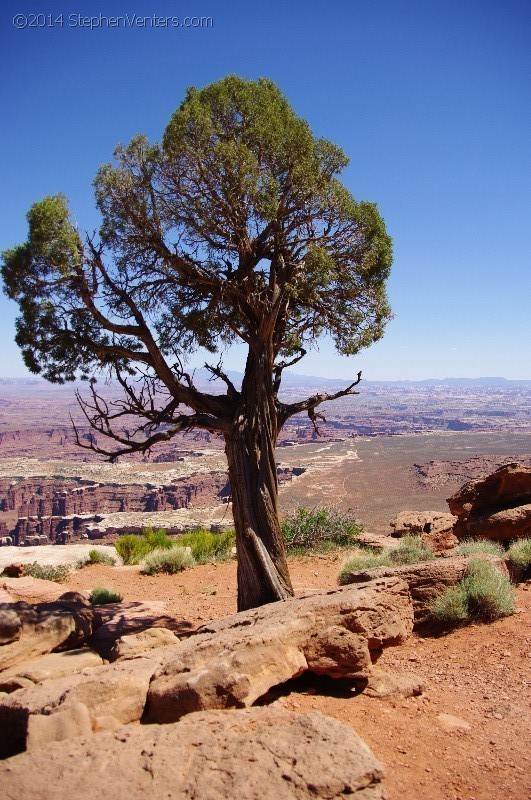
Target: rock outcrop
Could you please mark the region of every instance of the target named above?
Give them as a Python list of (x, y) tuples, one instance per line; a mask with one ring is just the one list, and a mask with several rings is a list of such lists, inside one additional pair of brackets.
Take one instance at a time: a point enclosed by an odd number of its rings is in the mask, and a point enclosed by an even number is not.
[[(456, 584), (465, 577), (469, 559), (465, 556), (454, 556), (456, 557), (439, 558), (409, 565), (392, 567), (379, 567), (353, 572), (344, 578), (345, 583), (358, 584), (377, 579), (399, 578), (407, 583), (411, 594), (414, 611), (415, 627), (419, 627), (429, 620), (430, 614), (430, 606), (434, 599), (446, 589)], [(495, 565), (502, 573), (507, 575), (507, 568), (504, 560), (495, 556), (485, 555), (479, 555), (475, 557), (484, 559)]]
[(316, 712), (297, 715), (282, 709), (254, 708), (241, 711), (196, 713), (175, 724), (123, 728), (102, 734), (97, 738), (74, 738), (61, 744), (60, 756), (53, 744), (0, 763), (0, 781), (4, 800), (91, 800), (95, 797), (111, 797), (117, 800), (200, 798), (212, 800), (302, 800), (320, 798), (331, 800), (352, 797), (358, 800), (375, 800), (386, 797), (382, 785), (383, 767), (353, 729)]
[(453, 529), (456, 520), (453, 514), (433, 511), (420, 512), (410, 511), (405, 511), (398, 514), (396, 518), (389, 523), (393, 531), (392, 536), (399, 537), (407, 535), (416, 535), (421, 537), (422, 541), (436, 553), (444, 552), (453, 548), (459, 543)]
[(484, 479), (468, 482), (447, 501), (451, 512), (458, 518), (454, 527), (454, 532), (459, 539), (472, 537), (502, 540), (508, 540), (531, 535), (531, 468), (514, 463), (503, 466)]
[(317, 592), (285, 602), (275, 603), (215, 621), (201, 628), (198, 635), (169, 650), (151, 682), (144, 719), (150, 722), (171, 722), (192, 711), (214, 708), (247, 707), (273, 687), (308, 670), (333, 677), (350, 678), (365, 686), (372, 667), (384, 648), (402, 643), (411, 633), (413, 622), (411, 599), (405, 581), (394, 578), (374, 581), (364, 587), (347, 587), (337, 590)]
[(97, 614), (84, 597), (74, 592), (64, 594), (55, 602), (32, 605), (22, 602), (0, 605), (0, 671), (13, 667), (33, 657), (54, 651), (78, 648), (91, 634), (98, 621)]
[(0, 701), (0, 754), (5, 757), (42, 743), (100, 731), (133, 722), (171, 723), (193, 711), (247, 707), (273, 687), (308, 670), (334, 677), (349, 677), (365, 685), (383, 648), (400, 644), (410, 635), (413, 625), (413, 610), (407, 585), (403, 580), (393, 577), (329, 591), (320, 591), (284, 602), (275, 603), (213, 622), (182, 642), (150, 649), (144, 655), (121, 658), (113, 663), (16, 691)]

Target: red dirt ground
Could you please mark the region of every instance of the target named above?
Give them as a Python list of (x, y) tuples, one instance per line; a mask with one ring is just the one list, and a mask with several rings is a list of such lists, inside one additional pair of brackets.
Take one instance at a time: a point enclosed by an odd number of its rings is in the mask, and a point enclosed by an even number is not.
[[(386, 650), (379, 663), (424, 678), (427, 687), (419, 697), (378, 699), (355, 693), (347, 683), (320, 679), (300, 679), (278, 690), (274, 702), (298, 711), (319, 710), (353, 727), (387, 766), (386, 784), (390, 800), (523, 800), (531, 797), (531, 771), (529, 686), (531, 682), (531, 636), (530, 625), (531, 592), (525, 583), (516, 589), (516, 615), (487, 625), (473, 625), (438, 638), (414, 636), (403, 646)], [(126, 600), (165, 600), (167, 613), (175, 619), (177, 629), (192, 629), (209, 619), (235, 612), (236, 563), (202, 565), (175, 576), (142, 577), (138, 567), (117, 567), (92, 566), (73, 574), (65, 588), (83, 590), (103, 585), (121, 592)], [(312, 588), (334, 587), (343, 556), (337, 553), (324, 556), (291, 559), (290, 569), (296, 593)], [(458, 719), (450, 728), (441, 713)]]

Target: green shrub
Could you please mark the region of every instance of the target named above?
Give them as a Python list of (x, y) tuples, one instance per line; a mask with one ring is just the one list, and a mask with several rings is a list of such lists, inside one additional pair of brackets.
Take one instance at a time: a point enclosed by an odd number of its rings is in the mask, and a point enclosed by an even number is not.
[(432, 604), (430, 609), (432, 618), (437, 622), (445, 626), (453, 627), (469, 618), (469, 612), (467, 592), (464, 586), (460, 583), (449, 588), (435, 599)]
[(469, 610), (472, 616), (486, 620), (491, 620), (514, 613), (514, 599), (513, 590), (508, 578), (496, 569), (494, 565), (484, 560), (474, 559), (469, 562), (466, 577), (462, 580), (468, 597)]
[(195, 562), (189, 547), (174, 546), (170, 549), (166, 548), (159, 550), (154, 550), (146, 556), (141, 572), (147, 575), (153, 575), (161, 573), (175, 574), (187, 568), (194, 566)]
[(147, 553), (152, 549), (145, 537), (131, 534), (126, 534), (121, 536), (115, 543), (115, 547), (118, 554), (121, 558), (124, 565), (131, 565), (138, 564)]
[(95, 587), (92, 591), (89, 597), (90, 602), (94, 605), (101, 605), (121, 602), (123, 598), (120, 594), (110, 589), (103, 587)]
[(488, 554), (500, 557), (505, 557), (505, 551), (503, 547), (496, 542), (485, 540), (465, 540), (458, 545), (456, 552), (461, 555), (472, 556), (478, 554)]
[(165, 529), (154, 529), (151, 527), (147, 527), (143, 533), (144, 538), (148, 546), (150, 551), (157, 549), (171, 549), (175, 544), (175, 540), (172, 540), (166, 533)]
[(70, 566), (65, 564), (59, 565), (42, 565), (35, 561), (29, 564), (24, 565), (23, 571), (23, 575), (45, 580), (61, 583), (67, 580), (70, 573)]
[(91, 549), (88, 554), (78, 560), (75, 565), (78, 570), (92, 564), (102, 564), (110, 566), (114, 566), (116, 563), (116, 559), (111, 555), (101, 550)]
[(363, 553), (361, 552), (350, 556), (345, 560), (338, 577), (338, 581), (340, 585), (346, 585), (352, 582), (350, 578), (353, 572), (354, 573), (377, 567), (392, 565), (386, 553)]
[(435, 558), (435, 554), (432, 549), (423, 543), (421, 538), (417, 536), (404, 536), (396, 547), (390, 548), (387, 555), (392, 565), (406, 565), (428, 560)]
[(203, 564), (213, 561), (220, 561), (227, 560), (230, 556), (231, 551), (234, 545), (235, 538), (235, 534), (234, 530), (228, 530), (221, 533), (213, 533), (201, 528), (183, 534), (179, 541), (180, 546), (190, 548), (191, 553), (195, 562), (199, 564)]
[(453, 627), (461, 622), (475, 619), (489, 621), (514, 613), (514, 598), (513, 591), (510, 581), (492, 564), (485, 560), (473, 559), (469, 562), (465, 577), (455, 586), (449, 588), (432, 602), (430, 609), (432, 618), (436, 621), (446, 626)]
[(526, 571), (531, 567), (531, 538), (517, 540), (511, 544), (507, 552), (507, 557), (512, 564)]
[(283, 520), (281, 524), (282, 533), (285, 539), (288, 552), (305, 551), (329, 549), (333, 547), (346, 547), (354, 545), (362, 529), (348, 513), (344, 513), (334, 508), (325, 508), (310, 510), (299, 507), (296, 512)]

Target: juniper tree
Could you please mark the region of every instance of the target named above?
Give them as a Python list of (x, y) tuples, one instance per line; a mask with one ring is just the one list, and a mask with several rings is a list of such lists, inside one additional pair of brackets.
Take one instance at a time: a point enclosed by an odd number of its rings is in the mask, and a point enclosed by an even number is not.
[[(306, 121), (298, 117), (271, 80), (249, 81), (230, 76), (201, 90), (191, 88), (170, 120), (160, 145), (139, 136), (115, 151), (115, 162), (101, 167), (93, 184), (102, 221), (99, 235), (81, 235), (71, 218), (65, 196), (45, 197), (28, 212), (29, 234), (27, 242), (4, 253), (3, 277), (6, 294), (20, 305), (16, 337), (28, 369), (55, 383), (90, 378), (91, 392), (79, 402), (96, 436), (77, 442), (111, 458), (145, 451), (185, 430), (199, 429), (223, 436), (228, 464), (237, 541), (239, 610), (290, 597), (292, 591), (278, 518), (275, 448), (279, 431), (289, 418), (306, 411), (315, 427), (320, 416), (315, 409), (325, 401), (353, 394), (361, 374), (343, 391), (316, 394), (294, 403), (278, 399), (284, 369), (297, 363), (324, 333), (331, 337), (339, 354), (352, 355), (381, 337), (390, 313), (384, 288), (391, 264), (391, 243), (375, 204), (356, 201), (337, 177), (349, 162), (340, 147), (313, 135)], [(216, 357), (207, 367), (213, 377), (224, 382), (223, 394), (200, 391), (186, 370), (187, 356), (199, 347), (218, 354), (234, 342), (244, 342), (247, 354), (242, 386), (235, 386)], [(104, 401), (92, 377), (104, 370), (119, 382), (121, 396), (113, 402)]]

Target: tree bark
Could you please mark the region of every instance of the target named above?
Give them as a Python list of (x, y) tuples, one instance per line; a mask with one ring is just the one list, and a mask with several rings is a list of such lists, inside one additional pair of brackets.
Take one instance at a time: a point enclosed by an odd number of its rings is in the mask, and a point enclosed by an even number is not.
[(236, 534), (238, 593), (238, 611), (245, 610), (293, 596), (293, 590), (288, 572), (284, 542), (278, 518), (278, 485), (275, 456), (275, 447), (278, 433), (277, 414), (272, 387), (272, 370), (268, 353), (249, 352), (237, 413), (229, 431), (225, 436), (225, 450), (228, 462)]

